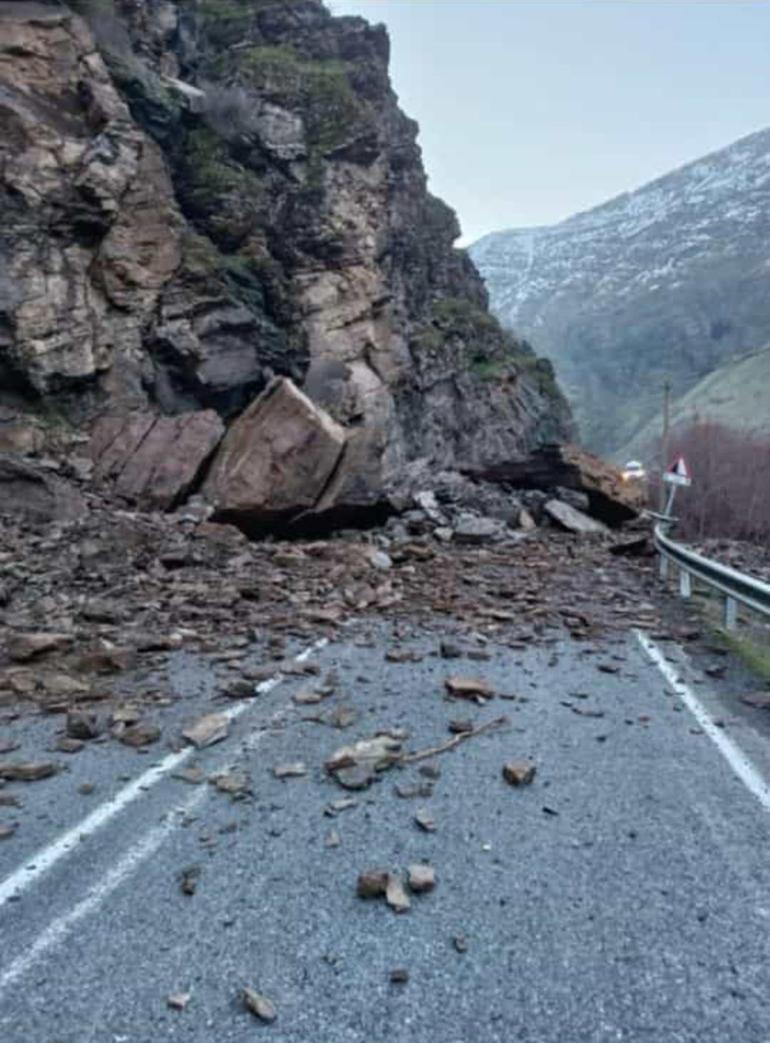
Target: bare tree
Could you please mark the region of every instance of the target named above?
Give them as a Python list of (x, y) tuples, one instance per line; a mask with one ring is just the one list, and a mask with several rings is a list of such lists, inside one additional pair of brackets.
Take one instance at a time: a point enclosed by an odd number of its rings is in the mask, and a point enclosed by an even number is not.
[(770, 440), (708, 421), (696, 423), (672, 437), (672, 456), (681, 455), (686, 458), (693, 476), (692, 486), (678, 493), (675, 512), (679, 519), (678, 532), (686, 538), (720, 537), (765, 542), (770, 538)]

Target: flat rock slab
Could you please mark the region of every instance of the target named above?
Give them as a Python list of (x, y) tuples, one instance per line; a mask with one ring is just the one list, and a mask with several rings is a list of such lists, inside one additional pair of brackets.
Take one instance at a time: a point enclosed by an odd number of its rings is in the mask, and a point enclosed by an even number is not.
[(273, 769), (273, 775), (279, 779), (304, 777), (307, 773), (307, 768), (304, 762), (292, 762), (276, 765)]
[(18, 781), (29, 782), (41, 780), (52, 776), (59, 770), (57, 764), (50, 762), (0, 762), (0, 778), (9, 781)]
[(605, 533), (609, 531), (606, 525), (582, 512), (576, 508), (560, 500), (552, 499), (545, 503), (543, 510), (546, 514), (561, 527), (576, 534), (590, 534)]
[(131, 747), (140, 748), (158, 741), (161, 735), (161, 728), (148, 722), (140, 722), (129, 726), (119, 732), (117, 736), (120, 742)]
[(201, 410), (174, 416), (160, 416), (148, 413), (135, 413), (101, 418), (93, 429), (90, 446), (96, 478), (112, 482), (115, 493), (147, 508), (168, 509), (183, 497), (193, 484), (198, 474), (224, 435), (224, 425), (214, 410)]
[(477, 702), (483, 702), (495, 697), (495, 690), (491, 685), (479, 678), (455, 676), (450, 676), (444, 682), (448, 694), (454, 698), (462, 698)]
[(222, 714), (209, 714), (200, 718), (192, 725), (182, 731), (182, 737), (197, 748), (201, 749), (212, 745), (227, 738), (229, 731), (229, 723), (227, 717)]

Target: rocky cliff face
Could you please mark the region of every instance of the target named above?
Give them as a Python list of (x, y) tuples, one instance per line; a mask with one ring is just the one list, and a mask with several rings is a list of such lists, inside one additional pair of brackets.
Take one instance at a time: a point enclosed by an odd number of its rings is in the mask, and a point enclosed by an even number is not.
[[(318, 0), (72, 0), (71, 4), (14, 2), (0, 4), (0, 407), (44, 413), (67, 422), (88, 423), (101, 414), (216, 412), (227, 422), (239, 415), (276, 375), (289, 378), (327, 421), (342, 428), (346, 445), (333, 473), (333, 505), (367, 509), (408, 462), (423, 456), (442, 468), (496, 463), (566, 434), (570, 419), (549, 365), (504, 331), (488, 313), (484, 288), (468, 256), (451, 245), (459, 232), (454, 214), (427, 191), (414, 123), (401, 113), (388, 80), (389, 43), (385, 31), (358, 18), (333, 18)], [(130, 430), (176, 431), (180, 425), (151, 425), (144, 419)]]
[(682, 394), (718, 366), (770, 341), (770, 306), (767, 293), (767, 271), (770, 264), (770, 130), (764, 130), (634, 191), (552, 227), (497, 232), (479, 241), (469, 250), (488, 284), (495, 313), (553, 361), (573, 405), (584, 444), (603, 451), (619, 449), (659, 410), (664, 377), (671, 377), (675, 394)]

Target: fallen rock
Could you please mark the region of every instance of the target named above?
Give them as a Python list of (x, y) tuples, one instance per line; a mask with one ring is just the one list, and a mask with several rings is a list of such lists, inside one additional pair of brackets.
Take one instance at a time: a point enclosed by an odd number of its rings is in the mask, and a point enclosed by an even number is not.
[(448, 722), (448, 728), (451, 734), (462, 734), (472, 732), (474, 728), (474, 722), (470, 719), (453, 719)]
[(95, 425), (90, 439), (95, 479), (110, 481), (116, 494), (147, 509), (170, 509), (181, 500), (192, 486), (224, 434), (224, 424), (212, 409), (171, 416), (162, 416), (146, 413), (102, 417)]
[(411, 904), (400, 877), (395, 874), (389, 874), (387, 880), (385, 895), (386, 902), (394, 912), (398, 913), (407, 912)]
[(307, 773), (306, 765), (302, 762), (298, 761), (276, 765), (273, 769), (273, 775), (279, 779), (299, 777), (305, 776)]
[(641, 557), (649, 557), (655, 555), (655, 549), (650, 538), (647, 534), (643, 534), (642, 536), (624, 540), (610, 546), (609, 550), (612, 555), (618, 556)]
[(408, 866), (408, 884), (411, 891), (415, 893), (424, 893), (432, 890), (435, 886), (436, 880), (435, 869), (430, 865), (423, 863), (416, 863)]
[(368, 559), (371, 565), (376, 568), (385, 571), (391, 569), (393, 564), (392, 560), (388, 554), (380, 550), (371, 550), (368, 556)]
[(200, 866), (191, 866), (180, 871), (178, 879), (181, 892), (188, 896), (195, 895), (201, 874), (201, 870)]
[(576, 534), (586, 534), (605, 533), (609, 531), (606, 525), (592, 518), (573, 507), (559, 500), (551, 499), (546, 502), (543, 509), (545, 513), (561, 527)]
[(391, 767), (399, 758), (402, 745), (401, 741), (393, 738), (389, 735), (378, 735), (370, 739), (360, 741), (352, 745), (339, 748), (325, 764), (326, 770), (345, 788), (362, 789), (370, 785), (376, 773)]
[(8, 839), (14, 835), (18, 827), (17, 822), (12, 824), (0, 824), (0, 840)]
[(71, 738), (81, 740), (89, 740), (95, 738), (99, 733), (99, 727), (97, 715), (88, 711), (80, 710), (73, 710), (68, 712), (66, 720), (66, 735)]
[(266, 1023), (271, 1023), (275, 1021), (277, 1016), (277, 1012), (275, 1006), (269, 998), (247, 987), (243, 989), (243, 1001), (247, 1010), (260, 1020)]
[(352, 808), (358, 806), (359, 802), (356, 798), (342, 798), (330, 802), (324, 809), (324, 814), (328, 817), (335, 817), (341, 812)]
[(444, 683), (450, 697), (467, 699), (482, 704), (495, 696), (495, 689), (486, 682), (478, 678), (453, 676), (446, 679)]
[(23, 662), (69, 648), (73, 642), (72, 634), (63, 633), (35, 632), (33, 633), (20, 633), (14, 634), (8, 639), (7, 648), (8, 655), (13, 661)]
[(292, 695), (293, 701), (299, 705), (312, 705), (320, 703), (324, 697), (322, 693), (312, 690), (304, 689)]
[(739, 697), (741, 702), (752, 707), (765, 710), (770, 709), (770, 692), (753, 692), (744, 694)]
[(249, 698), (253, 698), (257, 695), (254, 682), (246, 679), (238, 679), (231, 682), (222, 690), (221, 694), (226, 698), (236, 700)]
[(85, 700), (91, 698), (92, 694), (90, 685), (84, 681), (71, 675), (58, 672), (46, 672), (39, 675), (40, 686), (45, 690), (46, 701), (50, 697), (54, 699), (62, 698), (68, 700)]
[(203, 783), (205, 779), (205, 775), (202, 769), (196, 765), (184, 767), (173, 773), (172, 778), (177, 779), (191, 785), (199, 785)]
[(537, 529), (537, 524), (531, 512), (523, 506), (519, 511), (517, 518), (518, 527), (524, 532), (531, 532)]
[(232, 424), (216, 454), (210, 473), (203, 487), (203, 495), (216, 507), (215, 520), (233, 521), (246, 532), (257, 534), (279, 521), (288, 519), (315, 507), (341, 457), (346, 438), (344, 429), (285, 378), (276, 378), (264, 391)]
[(122, 729), (117, 736), (120, 742), (126, 745), (136, 748), (140, 748), (158, 741), (161, 735), (161, 728), (148, 722), (140, 721)]
[(469, 514), (462, 514), (454, 524), (454, 541), (461, 544), (479, 545), (500, 540), (505, 535), (505, 526), (499, 520), (486, 517), (480, 517)]
[(247, 773), (242, 771), (231, 771), (218, 774), (210, 777), (209, 782), (219, 791), (234, 796), (239, 796), (251, 792), (251, 784), (250, 779)]
[(384, 657), (386, 661), (394, 663), (409, 663), (418, 662), (423, 659), (423, 655), (416, 650), (404, 649), (388, 649)]
[(166, 1002), (169, 1008), (177, 1010), (184, 1010), (190, 1002), (191, 996), (191, 992), (184, 992), (180, 993), (175, 993), (168, 996)]
[(30, 782), (44, 779), (56, 774), (59, 769), (57, 764), (50, 762), (0, 762), (0, 778), (9, 781), (15, 781)]
[(433, 832), (437, 829), (436, 824), (431, 814), (425, 809), (419, 809), (415, 812), (414, 819), (415, 823), (425, 832)]
[(182, 730), (182, 737), (198, 749), (205, 748), (225, 739), (229, 733), (229, 725), (228, 718), (223, 714), (208, 714), (200, 718), (192, 725)]
[(510, 461), (474, 472), (475, 477), (494, 482), (502, 482), (520, 488), (539, 490), (560, 487), (583, 491), (588, 495), (590, 515), (612, 526), (636, 518), (645, 505), (645, 492), (635, 483), (624, 482), (619, 469), (603, 460), (571, 445), (546, 445), (537, 450), (527, 459)]
[(390, 875), (388, 870), (380, 869), (369, 869), (359, 874), (357, 882), (357, 895), (362, 898), (368, 898), (379, 897), (385, 895)]
[(409, 785), (395, 784), (394, 791), (399, 798), (406, 799), (410, 799), (418, 797), (425, 799), (433, 796), (433, 787), (431, 783), (428, 782)]
[(391, 971), (389, 977), (391, 983), (396, 984), (406, 984), (409, 980), (409, 971), (405, 968), (396, 968)]
[(65, 736), (61, 736), (50, 748), (52, 751), (70, 754), (74, 754), (83, 750), (86, 743), (82, 740)]
[(506, 762), (503, 766), (502, 773), (504, 780), (514, 786), (529, 784), (533, 781), (536, 773), (536, 765), (529, 761), (522, 760)]
[(331, 710), (325, 715), (323, 719), (326, 724), (339, 730), (343, 730), (351, 726), (358, 720), (359, 714), (357, 710), (353, 707), (348, 705), (341, 705)]
[(100, 643), (91, 648), (88, 648), (77, 657), (74, 666), (78, 673), (112, 674), (129, 670), (135, 666), (137, 659), (137, 653), (135, 648), (131, 647), (116, 646), (105, 643)]

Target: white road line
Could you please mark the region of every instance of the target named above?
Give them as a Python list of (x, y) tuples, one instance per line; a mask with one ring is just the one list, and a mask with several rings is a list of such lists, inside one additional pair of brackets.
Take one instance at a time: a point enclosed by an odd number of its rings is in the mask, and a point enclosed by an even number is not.
[[(31, 856), (27, 865), (20, 867), (0, 883), (0, 909), (10, 900), (18, 896), (74, 849), (79, 847), (85, 837), (92, 835), (123, 811), (135, 800), (154, 786), (187, 760), (197, 751), (192, 747), (170, 754), (130, 783), (73, 827), (62, 834), (54, 841)], [(249, 700), (223, 711), (228, 720), (234, 721), (253, 705)], [(296, 657), (297, 661), (305, 661), (312, 653), (328, 645), (328, 640), (323, 638), (311, 645)], [(259, 694), (267, 693), (280, 682), (282, 675), (278, 674), (255, 687)]]
[[(0, 975), (0, 994), (21, 977), (47, 952), (58, 945), (66, 936), (75, 924), (97, 909), (103, 901), (125, 881), (141, 863), (157, 851), (176, 826), (179, 818), (190, 813), (207, 795), (208, 787), (201, 787), (184, 803), (175, 808), (175, 817), (170, 816), (165, 823), (152, 829), (140, 840), (131, 847), (103, 878), (89, 889), (84, 897), (66, 914), (53, 920), (37, 938), (27, 951), (15, 959)], [(329, 643), (325, 638), (314, 643), (296, 657), (296, 661), (304, 661), (313, 653)], [(282, 675), (277, 675), (258, 685), (258, 692), (263, 693), (270, 690), (279, 683)], [(228, 711), (227, 715), (231, 720), (239, 716), (252, 703), (245, 703)], [(89, 816), (79, 828), (80, 832), (93, 816)], [(49, 858), (48, 869), (54, 863)], [(58, 858), (67, 852), (62, 851)]]
[(765, 810), (770, 811), (770, 788), (751, 760), (735, 742), (718, 727), (706, 709), (688, 685), (681, 680), (675, 667), (667, 661), (660, 649), (642, 632), (636, 629), (635, 633), (639, 643), (673, 690), (691, 712), (706, 735), (712, 740), (735, 774), (759, 801)]
[[(151, 830), (120, 859), (86, 894), (68, 913), (52, 921), (25, 952), (16, 958), (0, 976), (0, 994), (22, 976), (49, 950), (57, 946), (66, 936), (75, 924), (97, 908), (143, 861), (156, 852), (176, 825), (176, 820), (170, 819), (167, 823)], [(200, 788), (180, 810), (188, 813), (206, 796), (206, 788)]]

